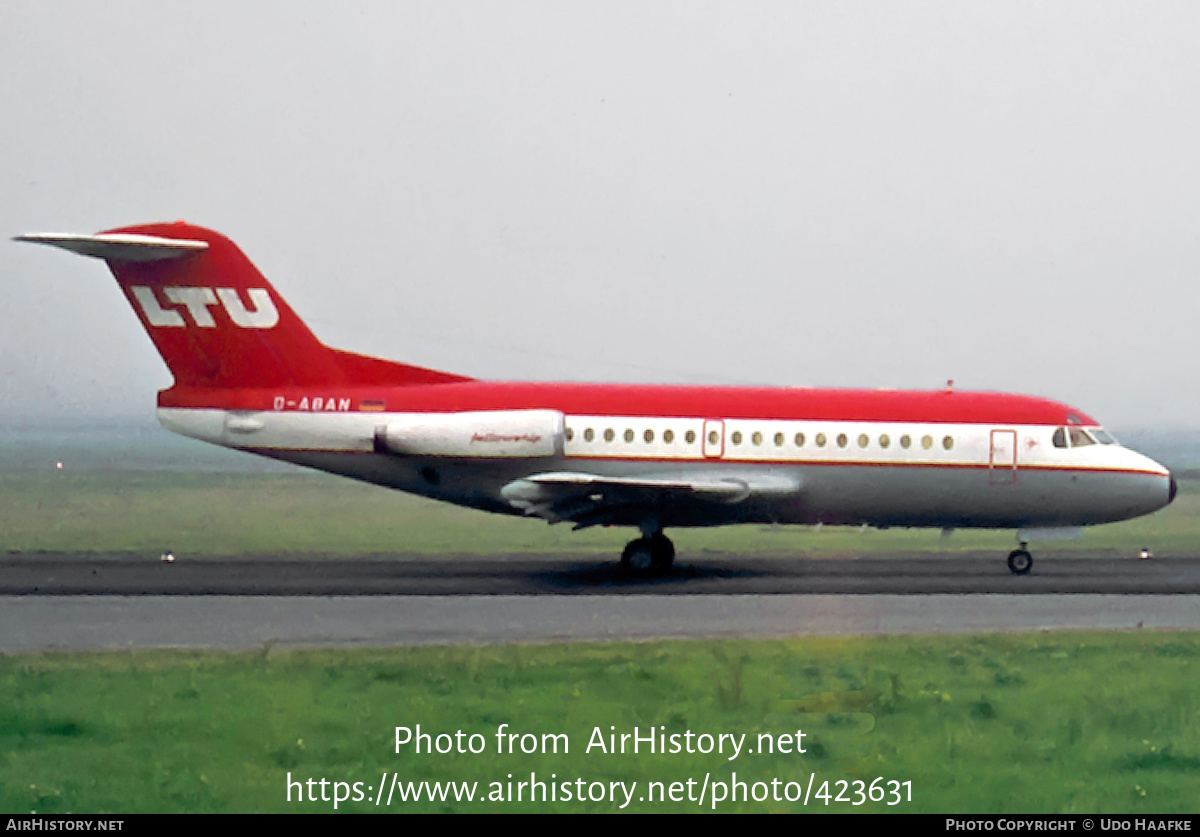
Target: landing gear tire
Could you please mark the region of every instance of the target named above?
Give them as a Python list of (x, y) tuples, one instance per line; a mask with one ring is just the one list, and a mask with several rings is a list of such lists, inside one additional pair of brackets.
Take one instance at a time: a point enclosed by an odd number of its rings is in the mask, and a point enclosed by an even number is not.
[(1010, 553), (1007, 560), (1008, 566), (1012, 573), (1019, 575), (1029, 574), (1033, 561), (1031, 554), (1027, 551), (1023, 549), (1018, 549)]
[(675, 549), (671, 540), (665, 536), (662, 532), (658, 532), (649, 538), (652, 550), (654, 570), (659, 573), (665, 573), (671, 568), (675, 555)]
[(621, 557), (621, 565), (624, 572), (629, 575), (648, 575), (654, 566), (652, 545), (648, 538), (639, 538), (626, 545)]
[(624, 549), (621, 559), (621, 567), (627, 574), (645, 576), (662, 574), (669, 570), (672, 564), (675, 552), (673, 543), (660, 532), (648, 537), (642, 537), (630, 542)]

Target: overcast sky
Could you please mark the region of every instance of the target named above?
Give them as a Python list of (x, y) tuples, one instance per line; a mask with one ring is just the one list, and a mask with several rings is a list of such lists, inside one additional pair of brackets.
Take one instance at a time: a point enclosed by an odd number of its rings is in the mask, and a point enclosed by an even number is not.
[(169, 375), (101, 262), (5, 240), (24, 231), (92, 232), (130, 223), (183, 219), (219, 230), (236, 241), (327, 344), (481, 377), (874, 387), (992, 389), (1044, 395), (1077, 405), (1114, 427), (1200, 426), (1200, 6), (1192, 2), (544, 2), (0, 2), (0, 413), (10, 421), (62, 415), (148, 418)]

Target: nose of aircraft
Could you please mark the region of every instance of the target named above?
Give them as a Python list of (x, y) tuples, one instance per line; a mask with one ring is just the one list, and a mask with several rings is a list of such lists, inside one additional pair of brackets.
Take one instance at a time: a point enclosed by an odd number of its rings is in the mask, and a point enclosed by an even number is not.
[(1129, 488), (1137, 493), (1140, 498), (1135, 502), (1139, 510), (1136, 515), (1148, 514), (1163, 508), (1172, 503), (1178, 492), (1178, 484), (1174, 476), (1167, 467), (1142, 454), (1128, 451), (1130, 468), (1140, 473), (1143, 477), (1129, 484)]

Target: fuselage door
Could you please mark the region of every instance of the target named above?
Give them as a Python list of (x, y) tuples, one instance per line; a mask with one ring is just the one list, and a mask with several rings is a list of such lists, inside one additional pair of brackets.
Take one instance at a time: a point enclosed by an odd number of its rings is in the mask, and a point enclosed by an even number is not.
[(706, 420), (704, 424), (703, 453), (706, 458), (719, 458), (723, 455), (724, 429), (723, 420)]
[(992, 429), (990, 435), (989, 476), (991, 484), (1011, 484), (1016, 482), (1017, 466), (1017, 431), (1009, 429)]

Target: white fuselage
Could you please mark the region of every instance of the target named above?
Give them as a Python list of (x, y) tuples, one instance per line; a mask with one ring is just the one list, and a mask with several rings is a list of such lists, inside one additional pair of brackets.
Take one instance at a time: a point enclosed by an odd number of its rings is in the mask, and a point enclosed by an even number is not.
[[(577, 472), (616, 477), (684, 478), (697, 472), (751, 480), (763, 474), (783, 475), (794, 482), (796, 491), (729, 502), (666, 503), (659, 511), (663, 525), (692, 526), (754, 521), (991, 528), (1074, 527), (1131, 518), (1169, 503), (1172, 490), (1169, 472), (1155, 461), (1115, 443), (1056, 447), (1053, 426), (867, 421), (831, 421), (553, 414), (538, 410), (537, 442), (526, 454), (511, 448), (523, 438), (518, 418), (486, 438), (507, 440), (508, 450), (474, 450), (471, 443), (484, 437), (469, 424), (469, 414), (238, 411), (167, 408), (158, 413), (168, 429), (199, 439), (489, 511), (520, 513), (500, 494), (505, 485), (535, 472)], [(398, 441), (380, 451), (380, 431)], [(496, 412), (488, 414), (488, 428), (497, 426)], [(632, 515), (614, 522), (638, 525)]]

